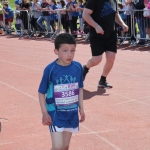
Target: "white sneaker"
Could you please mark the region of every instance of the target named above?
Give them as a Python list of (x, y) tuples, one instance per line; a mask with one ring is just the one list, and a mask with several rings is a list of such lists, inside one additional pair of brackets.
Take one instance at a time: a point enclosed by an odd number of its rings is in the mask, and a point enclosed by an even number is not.
[(16, 35), (20, 35), (21, 33), (20, 32), (16, 32)]

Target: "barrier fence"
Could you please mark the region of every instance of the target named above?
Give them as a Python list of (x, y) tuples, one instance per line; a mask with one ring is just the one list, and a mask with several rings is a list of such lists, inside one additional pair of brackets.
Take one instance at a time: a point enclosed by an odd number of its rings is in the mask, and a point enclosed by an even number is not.
[[(115, 30), (118, 36), (118, 40), (120, 45), (124, 44), (127, 40), (131, 45), (137, 45), (138, 42), (150, 45), (149, 41), (150, 43), (150, 10), (133, 10), (135, 11), (120, 10), (119, 13), (124, 22), (128, 25), (129, 29), (128, 32), (124, 32), (121, 26), (116, 23), (115, 26)], [(35, 34), (37, 38), (38, 36), (38, 35), (42, 33), (42, 34), (49, 35), (48, 38), (54, 39), (56, 36), (58, 34), (63, 32), (62, 28), (62, 17), (61, 10), (55, 10), (55, 11), (57, 18), (57, 23), (56, 30), (52, 32), (53, 27), (50, 23), (50, 31), (48, 31), (48, 27), (45, 22), (43, 22), (43, 26), (44, 26), (46, 30), (44, 32), (37, 23), (38, 18), (34, 18), (34, 13), (37, 12), (41, 12), (42, 14), (42, 11), (32, 10), (34, 11), (29, 12), (26, 10), (20, 10), (14, 12), (15, 19), (13, 20), (16, 22), (17, 15), (21, 15), (26, 13), (27, 14), (23, 16), (26, 18), (22, 19), (21, 17), (22, 22), (21, 25), (20, 30), (16, 29), (17, 28), (12, 29), (8, 29), (5, 23), (5, 16), (3, 13), (3, 26), (2, 26), (5, 35), (15, 32), (21, 34), (15, 34), (21, 36), (26, 36), (31, 37)], [(84, 33), (81, 34), (76, 32), (77, 33), (73, 33), (74, 37), (75, 35), (82, 38), (86, 41), (87, 41), (89, 37), (89, 33), (88, 32)], [(32, 18), (35, 22), (35, 27), (33, 27), (31, 22)], [(24, 24), (26, 23), (27, 21), (27, 24), (28, 28), (25, 28)], [(50, 10), (47, 10), (51, 13), (54, 13)], [(71, 30), (70, 28), (70, 33), (72, 34)]]
[[(125, 11), (119, 11), (119, 13), (121, 17), (128, 26), (129, 28), (128, 32), (124, 33), (122, 29), (119, 25), (116, 25), (115, 28), (118, 35), (118, 38), (120, 41), (121, 46), (126, 40), (128, 40), (129, 44), (133, 45), (137, 45), (140, 41), (140, 45), (145, 45), (149, 46), (150, 44), (150, 43), (147, 42), (150, 42), (150, 10), (135, 10), (131, 12), (132, 11), (123, 10)], [(145, 11), (146, 11), (148, 15), (146, 17), (145, 15)], [(120, 30), (117, 30), (118, 29)]]

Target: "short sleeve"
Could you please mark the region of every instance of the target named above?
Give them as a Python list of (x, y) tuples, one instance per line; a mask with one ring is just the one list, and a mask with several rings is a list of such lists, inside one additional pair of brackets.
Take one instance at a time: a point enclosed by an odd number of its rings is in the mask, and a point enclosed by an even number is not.
[(49, 84), (49, 72), (47, 68), (44, 70), (44, 71), (41, 82), (40, 81), (40, 85), (38, 91), (39, 93), (46, 94), (47, 92), (47, 91)]
[(54, 10), (58, 8), (56, 7), (58, 6), (54, 5)]
[(19, 5), (19, 1), (17, 0), (15, 0), (15, 4), (18, 5)]
[(79, 65), (81, 73), (80, 75), (80, 79), (79, 88), (83, 88), (84, 87), (83, 82), (83, 70), (81, 64)]
[(88, 0), (85, 6), (85, 8), (92, 10), (96, 9), (95, 8), (95, 6), (97, 2), (97, 0)]

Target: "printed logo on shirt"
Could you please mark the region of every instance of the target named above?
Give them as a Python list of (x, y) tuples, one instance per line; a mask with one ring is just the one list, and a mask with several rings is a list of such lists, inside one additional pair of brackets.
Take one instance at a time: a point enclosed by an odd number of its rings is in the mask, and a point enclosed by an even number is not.
[(105, 2), (100, 14), (100, 17), (104, 17), (108, 15), (112, 14), (116, 12), (108, 2)]
[(72, 77), (71, 75), (63, 75), (63, 76), (56, 80), (56, 84), (60, 84), (69, 83), (75, 83), (76, 79), (76, 77)]

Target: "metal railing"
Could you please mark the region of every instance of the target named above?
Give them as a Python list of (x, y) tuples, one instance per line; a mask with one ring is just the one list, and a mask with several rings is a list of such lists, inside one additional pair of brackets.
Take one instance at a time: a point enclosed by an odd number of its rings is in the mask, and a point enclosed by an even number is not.
[[(148, 34), (146, 34), (146, 30), (148, 27), (150, 31), (150, 17), (144, 17), (143, 14), (145, 10), (135, 10), (131, 12), (126, 10), (124, 11), (120, 10), (119, 13), (123, 20), (128, 26), (129, 28), (128, 32), (123, 32), (122, 27), (117, 24), (115, 25), (115, 29), (118, 36), (118, 40), (121, 42), (119, 44), (121, 45), (125, 43), (127, 41), (130, 43), (128, 44), (137, 45), (138, 41), (142, 41), (145, 42), (150, 41), (150, 32), (148, 36)], [(21, 12), (25, 12), (27, 13), (26, 17), (27, 16), (26, 20), (28, 21), (28, 29), (23, 29), (22, 27), (21, 31), (19, 31), (21, 34), (20, 35), (21, 37), (27, 35), (25, 36), (31, 37), (34, 33), (37, 37), (38, 34), (43, 33), (43, 31), (40, 30), (34, 31), (30, 23), (31, 16), (35, 11), (35, 10), (29, 13), (27, 10), (18, 10)], [(57, 11), (56, 9), (56, 15), (59, 15), (57, 19), (58, 19), (58, 24), (57, 28), (55, 32), (49, 32), (51, 34), (49, 37), (50, 39), (54, 39), (59, 33), (62, 33), (62, 24), (60, 14), (61, 11)], [(89, 37), (89, 33), (83, 34), (82, 35), (77, 33), (72, 35), (80, 35), (83, 39), (84, 37), (84, 41), (87, 41)], [(7, 27), (6, 29), (5, 20), (5, 16), (3, 13), (3, 27), (6, 35), (7, 34), (9, 33)], [(48, 32), (49, 31), (45, 31), (44, 30), (44, 34), (48, 34)], [(17, 29), (13, 30), (11, 31), (13, 32), (19, 32), (16, 30)], [(50, 12), (51, 12), (51, 10), (47, 10)], [(146, 10), (149, 11), (150, 11), (150, 10)], [(15, 12), (14, 13), (15, 15)]]

